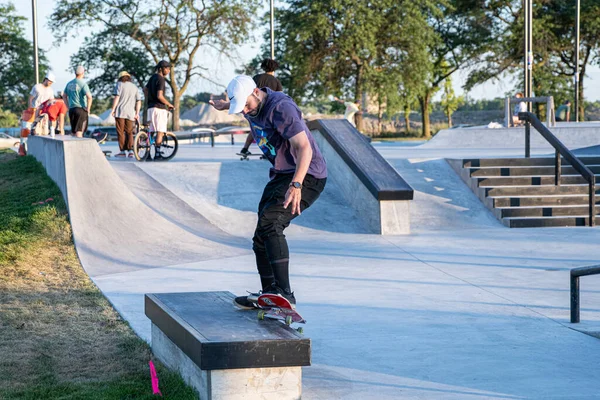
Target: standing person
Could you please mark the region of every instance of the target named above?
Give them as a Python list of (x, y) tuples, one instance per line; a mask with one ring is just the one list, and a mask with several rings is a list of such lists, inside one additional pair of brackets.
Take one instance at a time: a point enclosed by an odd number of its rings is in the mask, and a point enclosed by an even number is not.
[(275, 76), (275, 70), (279, 69), (279, 64), (275, 60), (266, 58), (261, 62), (261, 67), (265, 73), (255, 75), (253, 78), (258, 88), (268, 87), (275, 91), (284, 91), (281, 83)]
[(556, 121), (560, 122), (565, 121), (570, 121), (570, 109), (571, 103), (568, 99), (566, 102), (557, 108), (556, 113)]
[(360, 103), (359, 101), (353, 102), (346, 101), (346, 102), (334, 96), (334, 100), (340, 103), (344, 104), (345, 108), (346, 106), (344, 117), (346, 119), (355, 127), (356, 127), (355, 118), (355, 114), (359, 112), (360, 112)]
[(43, 103), (49, 100), (54, 99), (54, 92), (51, 86), (55, 80), (55, 75), (49, 71), (45, 76), (45, 77), (42, 83), (39, 83), (33, 86), (29, 96), (28, 103), (30, 108), (37, 109)]
[(63, 100), (68, 105), (69, 111), (69, 118), (71, 122), (71, 132), (78, 137), (83, 137), (83, 133), (87, 131), (88, 119), (91, 109), (93, 99), (89, 88), (86, 82), (83, 80), (85, 72), (84, 67), (80, 65), (75, 69), (76, 78), (69, 82), (67, 84), (63, 93)]
[(274, 293), (283, 296), (294, 305), (296, 300), (291, 288), (289, 277), (289, 248), (283, 232), (293, 219), (315, 202), (325, 187), (327, 174), (326, 163), (310, 131), (302, 119), (301, 111), (290, 97), (281, 92), (275, 92), (268, 88), (258, 89), (251, 77), (242, 75), (234, 78), (227, 87), (227, 93), (230, 101), (222, 100), (208, 102), (219, 111), (229, 109), (229, 114), (240, 113), (248, 120), (253, 135), (260, 149), (273, 165), (270, 171), (270, 182), (266, 185), (258, 207), (258, 220), (253, 239), (253, 247), (262, 288), (261, 292), (238, 297), (234, 300), (234, 304), (240, 308), (247, 309), (255, 307), (250, 299), (255, 300), (261, 293)]
[(118, 84), (116, 87), (116, 94), (114, 98), (112, 107), (111, 114), (115, 119), (115, 124), (118, 137), (120, 152), (114, 156), (119, 157), (123, 157), (127, 156), (126, 152), (128, 152), (130, 157), (134, 157), (132, 148), (133, 144), (133, 135), (135, 122), (139, 120), (139, 115), (141, 104), (141, 97), (137, 86), (131, 82), (131, 76), (127, 71), (121, 71), (118, 76)]
[[(518, 114), (521, 112), (527, 112), (527, 106), (526, 102), (522, 101), (520, 101), (515, 105), (512, 120), (513, 118), (513, 126), (517, 126), (523, 124), (523, 122), (519, 119)], [(519, 92), (515, 94), (516, 99), (517, 98), (523, 98), (523, 93)]]
[(68, 109), (62, 98), (62, 96), (59, 91), (59, 94), (53, 99), (47, 101), (40, 106), (39, 115), (48, 115), (50, 136), (54, 136), (54, 132), (58, 132), (60, 135), (64, 135), (64, 120), (67, 113)]
[(163, 136), (167, 132), (168, 116), (168, 111), (175, 108), (164, 96), (166, 84), (165, 77), (169, 75), (171, 70), (171, 64), (165, 60), (161, 60), (155, 67), (156, 72), (148, 81), (144, 89), (144, 94), (148, 102), (148, 106), (147, 117), (150, 123), (149, 128), (151, 132), (156, 132), (155, 151), (155, 155), (154, 160), (160, 160), (163, 158), (159, 150), (162, 143)]
[[(271, 90), (280, 92), (284, 90), (281, 83), (274, 75), (274, 71), (279, 68), (279, 64), (275, 60), (271, 59), (264, 59), (261, 64), (261, 68), (263, 69), (264, 73), (255, 75), (252, 79), (253, 79), (257, 87), (260, 88), (269, 87)], [(250, 154), (249, 149), (254, 140), (251, 132), (247, 137), (244, 146), (239, 153), (243, 154)]]

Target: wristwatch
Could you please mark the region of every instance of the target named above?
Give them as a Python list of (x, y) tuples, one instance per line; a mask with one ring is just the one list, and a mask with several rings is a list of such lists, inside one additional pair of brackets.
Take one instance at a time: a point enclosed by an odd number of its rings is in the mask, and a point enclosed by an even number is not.
[(297, 189), (302, 189), (302, 184), (299, 182), (291, 182), (289, 186), (294, 188)]

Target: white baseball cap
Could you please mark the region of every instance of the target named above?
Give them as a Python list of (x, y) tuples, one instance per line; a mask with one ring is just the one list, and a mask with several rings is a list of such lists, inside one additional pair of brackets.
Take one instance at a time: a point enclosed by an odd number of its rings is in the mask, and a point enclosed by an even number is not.
[(254, 80), (250, 76), (244, 75), (238, 75), (227, 85), (227, 92), (230, 102), (229, 114), (234, 114), (242, 112), (246, 104), (248, 98), (256, 87)]
[(75, 71), (76, 75), (80, 75), (84, 73), (85, 71), (84, 67), (81, 65), (77, 66), (77, 67)]
[(52, 82), (55, 82), (56, 78), (54, 74), (51, 72), (47, 72), (45, 76), (45, 80), (46, 79)]

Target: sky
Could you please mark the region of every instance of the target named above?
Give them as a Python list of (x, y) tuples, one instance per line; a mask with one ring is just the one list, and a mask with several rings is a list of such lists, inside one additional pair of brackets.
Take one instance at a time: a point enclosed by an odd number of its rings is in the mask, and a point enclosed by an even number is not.
[[(38, 14), (38, 46), (45, 50), (51, 66), (52, 71), (58, 79), (53, 85), (55, 90), (63, 90), (67, 82), (74, 78), (74, 74), (69, 70), (69, 62), (71, 55), (77, 52), (85, 37), (93, 32), (94, 27), (88, 28), (77, 33), (77, 38), (69, 38), (66, 42), (56, 45), (48, 22), (56, 0), (37, 0)], [(192, 94), (202, 91), (220, 93), (235, 74), (235, 69), (249, 61), (258, 53), (260, 47), (265, 26), (256, 23), (257, 29), (254, 33), (254, 39), (240, 48), (235, 61), (213, 54), (200, 54), (197, 59), (210, 59), (210, 63), (208, 71), (213, 81), (219, 83), (220, 86), (205, 80), (198, 80), (192, 83), (187, 93)], [(513, 88), (513, 83), (507, 79), (494, 83), (490, 82), (473, 88), (468, 94), (472, 99), (491, 99), (502, 96)], [(593, 101), (600, 100), (600, 67), (590, 67), (586, 78), (584, 91), (587, 101)], [(30, 39), (33, 37), (32, 18), (32, 2), (28, 0), (18, 0), (14, 3), (18, 14), (27, 18), (25, 35)], [(460, 71), (453, 79), (456, 95), (465, 94), (461, 87), (467, 76), (467, 71)], [(269, 3), (265, 0), (265, 8), (256, 14), (261, 16), (267, 9)], [(115, 80), (117, 75), (121, 71), (115, 71)]]

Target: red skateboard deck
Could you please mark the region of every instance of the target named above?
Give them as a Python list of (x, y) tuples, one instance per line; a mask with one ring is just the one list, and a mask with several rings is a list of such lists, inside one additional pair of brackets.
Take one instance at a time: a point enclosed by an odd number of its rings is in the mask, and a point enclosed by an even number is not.
[(258, 315), (259, 319), (269, 318), (281, 320), (290, 326), (293, 323), (306, 323), (306, 321), (297, 311), (293, 309), (291, 303), (282, 296), (274, 294), (264, 294), (258, 297), (257, 304), (261, 309)]

